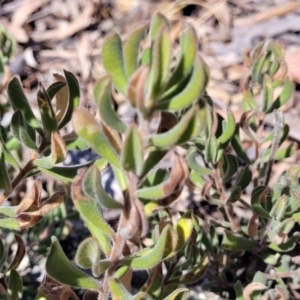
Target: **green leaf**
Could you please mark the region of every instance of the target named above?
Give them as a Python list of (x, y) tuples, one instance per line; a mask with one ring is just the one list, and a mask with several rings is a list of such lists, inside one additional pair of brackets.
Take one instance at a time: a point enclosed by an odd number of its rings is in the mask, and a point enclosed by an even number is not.
[[(181, 191), (180, 187), (186, 179), (187, 173), (185, 162), (184, 163), (183, 158), (177, 155), (174, 155), (173, 160), (173, 167), (169, 173), (169, 177), (163, 181), (165, 173), (161, 170), (158, 170), (149, 175), (142, 188), (136, 191), (135, 194), (138, 198), (147, 199), (156, 199), (154, 200), (164, 199), (172, 195), (177, 196), (174, 200), (180, 195)], [(151, 181), (152, 174), (155, 175), (152, 182)]]
[(193, 169), (190, 173), (189, 178), (194, 185), (200, 189), (202, 189), (204, 184), (207, 181), (200, 175), (201, 174), (195, 171)]
[(98, 242), (95, 238), (91, 237), (89, 237), (81, 242), (78, 246), (75, 257), (75, 263), (81, 268), (92, 268), (92, 266), (100, 260), (100, 256), (101, 252)]
[(159, 263), (151, 272), (147, 280), (141, 289), (142, 292), (144, 292), (149, 295), (155, 299), (159, 298), (160, 295), (162, 291), (162, 279), (163, 281), (162, 268), (160, 264)]
[(269, 213), (265, 210), (261, 204), (265, 202), (265, 197), (270, 194), (271, 190), (268, 187), (264, 186), (256, 186), (252, 192), (251, 197), (251, 206), (254, 211), (261, 217), (269, 219), (270, 217)]
[(240, 173), (238, 178), (234, 186), (240, 186), (241, 188), (241, 190), (243, 190), (251, 183), (252, 177), (252, 173), (249, 167), (247, 166), (245, 167), (244, 167)]
[(274, 243), (271, 243), (269, 246), (269, 248), (275, 251), (280, 252), (288, 252), (292, 251), (295, 247), (299, 239), (300, 234), (298, 233), (300, 232), (295, 232), (292, 237), (288, 239), (289, 240), (284, 243), (282, 243), (278, 245)]
[(37, 146), (35, 142), (35, 131), (26, 123), (22, 114), (20, 110), (16, 110), (13, 115), (12, 117), (11, 124), (11, 129), (13, 134), (20, 142), (22, 144), (31, 149), (37, 150)]
[(264, 63), (267, 58), (267, 52), (263, 52), (265, 53), (261, 53), (258, 57), (252, 64), (251, 72), (252, 78), (254, 82), (262, 83), (263, 75), (261, 71)]
[(263, 78), (263, 84), (262, 88), (263, 88), (262, 94), (263, 98), (263, 105), (262, 110), (263, 112), (267, 112), (270, 108), (272, 106), (273, 98), (273, 88), (272, 81), (271, 77), (266, 74), (265, 74)]
[(65, 139), (65, 136), (64, 138), (68, 150), (85, 150), (89, 148), (89, 145), (85, 142), (83, 138), (79, 137), (74, 138), (69, 140)]
[(189, 109), (189, 110), (175, 126), (167, 132), (155, 135), (151, 137), (151, 141), (153, 145), (159, 148), (169, 148), (178, 144), (184, 143), (191, 140), (195, 138), (204, 127), (205, 125), (205, 119), (206, 113), (205, 109), (201, 109), (196, 105)]
[(37, 95), (38, 103), (39, 108), (41, 116), (41, 120), (43, 125), (43, 129), (45, 133), (47, 138), (50, 139), (51, 133), (52, 131), (56, 131), (58, 127), (58, 124), (54, 110), (52, 106), (51, 101), (47, 93), (42, 85), (40, 85)]
[(18, 169), (20, 167), (18, 162), (11, 153), (7, 147), (3, 139), (2, 133), (2, 130), (6, 130), (0, 125), (0, 147), (2, 147), (1, 153), (3, 150), (5, 157), (5, 161), (11, 165), (16, 169)]
[(294, 226), (296, 221), (295, 218), (288, 218), (281, 222), (274, 230), (277, 233), (282, 233), (286, 235), (292, 230)]
[(169, 69), (172, 56), (172, 46), (169, 32), (167, 28), (163, 25), (158, 32), (153, 42), (151, 49), (151, 58), (148, 86), (149, 93), (149, 97), (146, 101), (146, 107), (151, 109), (154, 105), (157, 100), (158, 95), (159, 95), (166, 83), (169, 73)]
[(99, 212), (97, 207), (93, 200), (85, 199), (81, 198), (83, 199), (73, 199), (75, 204), (76, 209), (79, 211), (81, 216), (91, 231), (93, 234), (93, 228), (89, 227), (89, 224), (94, 225), (94, 227), (101, 231), (105, 234), (110, 237), (113, 237), (114, 232), (104, 219), (100, 212)]
[(180, 54), (179, 59), (174, 71), (171, 76), (167, 83), (166, 90), (168, 94), (171, 93), (169, 89), (174, 90), (178, 85), (190, 72), (193, 66), (195, 59), (197, 51), (197, 35), (194, 29), (191, 25), (187, 24), (187, 28), (182, 34), (180, 38)]
[(217, 163), (216, 158), (217, 160), (218, 146), (217, 140), (215, 136), (210, 136), (207, 141), (204, 152), (205, 161), (209, 163), (215, 164)]
[(171, 229), (171, 225), (166, 225), (168, 226), (165, 226), (161, 234), (159, 239), (156, 243), (154, 247), (149, 252), (145, 254), (140, 256), (139, 257), (137, 252), (136, 255), (138, 256), (131, 258), (125, 258), (120, 260), (119, 263), (123, 265), (127, 265), (134, 269), (145, 270), (151, 269), (159, 263), (163, 257), (164, 252), (166, 244), (167, 238)]
[(7, 88), (9, 101), (14, 109), (15, 110), (20, 110), (21, 113), (28, 124), (35, 129), (40, 133), (42, 133), (39, 122), (38, 122), (33, 113), (19, 81), (17, 78), (13, 78), (9, 83)]
[(167, 28), (171, 27), (170, 26), (168, 19), (162, 14), (160, 13), (155, 13), (151, 20), (150, 30), (149, 32), (150, 42), (155, 40), (155, 39), (159, 33), (159, 31), (163, 26)]
[[(74, 179), (72, 187), (72, 198), (74, 202), (75, 208), (79, 211), (81, 216), (92, 233), (98, 239), (97, 231), (101, 231), (106, 235), (111, 238), (114, 236), (114, 231), (103, 218), (101, 209), (98, 204), (94, 201), (84, 196), (82, 189), (82, 181), (84, 174), (80, 174)], [(100, 245), (104, 241), (102, 235), (98, 240)]]
[(0, 218), (0, 227), (6, 228), (12, 230), (21, 231), (20, 226), (18, 222), (15, 218)]
[(137, 294), (133, 296), (133, 300), (152, 300), (154, 299), (147, 294), (143, 292), (138, 292)]
[(222, 178), (222, 181), (225, 182), (231, 179), (238, 169), (238, 161), (236, 157), (236, 156), (229, 154), (225, 154), (224, 157), (224, 162), (222, 167), (224, 172), (224, 174)]
[(105, 272), (105, 270), (111, 266), (112, 262), (108, 260), (104, 260), (100, 261), (101, 250), (99, 244), (98, 240), (92, 237), (91, 237), (82, 241), (79, 245), (76, 252), (75, 258), (75, 262), (79, 267), (84, 268), (92, 269), (93, 276), (98, 277)]
[(199, 263), (194, 266), (184, 274), (171, 280), (170, 283), (176, 282), (184, 284), (191, 284), (196, 282), (200, 280), (205, 274), (208, 268), (209, 264), (209, 258), (207, 254), (205, 254)]
[(3, 146), (0, 142), (0, 189), (3, 190), (5, 191), (3, 192), (10, 192), (12, 188), (11, 183), (8, 172), (5, 162), (5, 158)]
[(102, 185), (101, 177), (101, 173), (99, 169), (99, 168), (94, 165), (89, 168), (84, 177), (83, 182), (83, 189), (86, 194), (93, 199), (94, 199), (104, 207), (108, 209), (119, 209), (123, 208), (123, 205), (112, 198), (108, 195)]
[(187, 294), (188, 290), (189, 289), (184, 288), (180, 288), (175, 290), (165, 298), (163, 299), (166, 300), (172, 300), (181, 299), (185, 299), (185, 295)]
[(148, 156), (145, 161), (143, 165), (143, 169), (141, 175), (138, 177), (141, 179), (145, 177), (152, 169), (155, 165), (157, 165), (166, 154), (168, 151), (169, 150), (161, 149), (157, 149), (154, 147), (150, 147)]
[(240, 200), (242, 192), (242, 190), (240, 186), (236, 186), (234, 187), (233, 187), (228, 198), (226, 200), (227, 203), (233, 203), (239, 200)]
[(151, 55), (151, 49), (152, 48), (148, 47), (144, 49), (141, 56), (140, 63), (140, 64), (145, 66), (146, 65), (150, 65)]
[(224, 144), (228, 142), (231, 138), (233, 135), (235, 131), (235, 120), (233, 112), (231, 110), (227, 109), (227, 119), (225, 127), (221, 135), (217, 138), (217, 142), (220, 144)]
[(23, 286), (22, 281), (20, 276), (16, 270), (12, 269), (10, 272), (8, 286), (8, 292), (9, 300), (15, 300), (22, 299), (22, 294)]
[(99, 290), (99, 283), (98, 281), (82, 271), (73, 264), (68, 259), (64, 253), (56, 237), (52, 236), (52, 245), (46, 263), (46, 270), (49, 275), (60, 282), (71, 286), (80, 288), (85, 289)]
[(123, 95), (127, 95), (127, 82), (128, 84), (127, 76), (125, 71), (123, 54), (122, 43), (121, 39), (119, 35), (114, 33), (105, 39), (102, 47), (102, 51), (101, 55), (104, 67), (108, 74), (111, 75), (113, 84)]
[(244, 300), (243, 295), (243, 287), (240, 281), (238, 280), (234, 285), (235, 294), (236, 300)]
[(225, 229), (224, 233), (222, 243), (221, 245), (223, 249), (231, 251), (241, 251), (250, 250), (258, 246), (258, 244), (254, 241), (237, 234), (235, 234)]
[(186, 108), (191, 105), (191, 104), (202, 96), (205, 90), (208, 80), (207, 67), (204, 61), (200, 57), (196, 56), (191, 77), (189, 81), (181, 92), (172, 97), (164, 96), (160, 99), (155, 106), (156, 109), (172, 111), (177, 111)]
[(178, 236), (178, 242), (175, 251), (178, 253), (184, 246), (187, 243), (191, 236), (193, 231), (193, 215), (192, 211), (190, 211), (186, 213), (180, 218), (175, 227), (175, 230)]
[(102, 120), (110, 127), (116, 130), (121, 133), (125, 132), (127, 127), (120, 119), (117, 115), (113, 107), (111, 89), (112, 89), (111, 84), (111, 80), (109, 76), (104, 76), (96, 82), (94, 90), (94, 97)]
[(287, 203), (287, 199), (286, 195), (282, 195), (282, 196), (278, 198), (278, 199), (275, 203), (270, 212), (270, 216), (275, 219), (277, 220), (281, 220), (284, 215), (285, 211), (286, 211)]
[(0, 213), (6, 216), (11, 217), (17, 217), (17, 213), (16, 213), (18, 206), (1, 206), (0, 209)]
[(73, 114), (72, 123), (73, 121), (73, 127), (78, 136), (82, 137), (91, 147), (95, 151), (102, 157), (106, 159), (110, 163), (115, 166), (119, 168), (121, 166), (119, 158), (116, 153), (114, 149), (110, 144), (106, 138), (100, 126), (96, 121), (93, 116), (89, 113), (87, 109), (80, 107), (75, 110)]
[(62, 116), (60, 120), (58, 129), (60, 129), (64, 127), (71, 120), (74, 109), (78, 107), (80, 99), (80, 89), (78, 81), (74, 75), (70, 72), (64, 70), (64, 73), (68, 88), (69, 93), (68, 94), (68, 101), (67, 108)]
[(117, 279), (111, 278), (108, 281), (109, 285), (109, 289), (111, 294), (112, 300), (133, 300), (133, 297), (127, 290)]
[(231, 143), (233, 148), (237, 154), (239, 158), (243, 160), (245, 163), (250, 164), (251, 164), (251, 161), (246, 153), (244, 148), (240, 139), (239, 128), (239, 126), (236, 126), (235, 132), (233, 136), (232, 135)]
[(292, 94), (293, 90), (293, 86), (291, 81), (287, 78), (284, 82), (281, 93), (279, 95), (275, 101), (274, 101), (272, 106), (271, 107), (267, 112), (268, 113), (272, 112), (272, 111), (281, 107), (289, 100)]
[(139, 176), (142, 172), (143, 164), (143, 150), (142, 139), (138, 131), (137, 127), (133, 124), (129, 128), (126, 133), (121, 154), (121, 160), (124, 170), (133, 172), (137, 175)]
[(82, 168), (87, 167), (94, 163), (94, 161), (91, 161), (84, 164), (69, 166), (53, 166), (50, 162), (50, 161), (49, 157), (45, 157), (38, 159), (34, 160), (33, 164), (38, 167), (39, 170), (50, 175), (55, 178), (62, 180), (64, 182), (72, 182), (77, 174), (78, 170)]
[(66, 86), (66, 82), (61, 81), (57, 81), (57, 82), (52, 83), (47, 89), (46, 91), (49, 99), (50, 99), (50, 102), (54, 97), (62, 88)]
[(128, 76), (129, 79), (131, 76), (135, 71), (138, 67), (138, 62), (140, 43), (144, 37), (147, 29), (148, 28), (148, 24), (140, 24), (129, 36), (129, 37), (124, 45), (124, 63), (127, 76)]
[(212, 171), (209, 169), (199, 165), (196, 158), (197, 154), (197, 148), (195, 147), (190, 147), (187, 153), (187, 160), (188, 164), (191, 169), (192, 170), (198, 173), (200, 174), (198, 175), (208, 175), (212, 174)]

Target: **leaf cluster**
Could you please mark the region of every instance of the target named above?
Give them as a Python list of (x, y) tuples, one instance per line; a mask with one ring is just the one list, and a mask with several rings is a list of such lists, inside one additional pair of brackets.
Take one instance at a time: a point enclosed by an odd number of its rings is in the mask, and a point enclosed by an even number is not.
[[(95, 84), (94, 95), (97, 111), (93, 112), (79, 103), (80, 89), (75, 76), (66, 70), (63, 75), (54, 74), (55, 82), (46, 89), (41, 85), (37, 94), (40, 117), (35, 116), (18, 80), (14, 79), (8, 84), (8, 97), (14, 111), (10, 128), (1, 128), (0, 161), (0, 188), (3, 192), (0, 201), (1, 205), (23, 180), (31, 176), (35, 179), (25, 198), (15, 206), (0, 206), (0, 226), (12, 230), (21, 230), (34, 226), (51, 211), (61, 205), (65, 198), (65, 192), (55, 191), (45, 200), (41, 199), (41, 183), (35, 176), (41, 172), (72, 186), (70, 196), (76, 209), (92, 235), (79, 243), (73, 262), (68, 259), (56, 237), (52, 236), (52, 243), (46, 263), (47, 276), (39, 289), (37, 299), (78, 299), (70, 287), (85, 290), (84, 299), (186, 299), (188, 284), (201, 282), (203, 289), (209, 290), (226, 299), (289, 299), (296, 296), (299, 286), (298, 257), (292, 253), (298, 250), (300, 213), (299, 165), (285, 170), (276, 184), (270, 186), (270, 177), (275, 163), (292, 155), (297, 148), (288, 139), (289, 128), (284, 122), (282, 108), (291, 97), (293, 87), (286, 75), (283, 51), (279, 45), (272, 41), (258, 44), (249, 55), (249, 71), (242, 80), (243, 112), (239, 120), (231, 109), (218, 113), (206, 90), (209, 77), (209, 68), (198, 53), (196, 31), (188, 24), (176, 41), (172, 36), (170, 22), (160, 13), (153, 15), (151, 22), (141, 24), (135, 28), (124, 43), (118, 34), (113, 33), (104, 40), (101, 56), (106, 73)], [(68, 150), (89, 148), (94, 150), (100, 158), (82, 165), (62, 166)], [(193, 203), (193, 209), (173, 215), (171, 209), (181, 197), (184, 187), (200, 192), (201, 204)], [(122, 200), (113, 198), (105, 189), (102, 178), (104, 170), (112, 170), (123, 196)], [(135, 294), (130, 286), (134, 270), (146, 270), (149, 278)], [(116, 210), (119, 214), (118, 225), (114, 226), (104, 218), (106, 210)], [(265, 135), (263, 129), (265, 117), (270, 114), (275, 118), (273, 130)], [(30, 160), (24, 164), (20, 159), (23, 148), (30, 152)], [(218, 215), (201, 214), (205, 202)], [(129, 121), (120, 112), (121, 108), (131, 110), (133, 118)], [(61, 130), (71, 121), (74, 131), (64, 135)], [(179, 56), (172, 51), (177, 41), (179, 49)], [(4, 290), (10, 295), (6, 284), (0, 282)]]

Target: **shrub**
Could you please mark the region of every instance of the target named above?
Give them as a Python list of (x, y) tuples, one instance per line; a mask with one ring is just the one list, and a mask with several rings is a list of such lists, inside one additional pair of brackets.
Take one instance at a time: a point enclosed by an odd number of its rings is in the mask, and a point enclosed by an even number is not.
[[(66, 256), (54, 235), (46, 264), (47, 275), (36, 299), (78, 299), (69, 286), (86, 290), (84, 299), (184, 299), (187, 293), (187, 285), (201, 281), (203, 289), (212, 291), (226, 299), (286, 299), (296, 297), (299, 280), (297, 249), (299, 236), (297, 229), (300, 218), (299, 166), (293, 166), (285, 171), (276, 185), (270, 186), (269, 182), (274, 163), (292, 155), (296, 147), (287, 141), (289, 127), (285, 125), (281, 108), (291, 97), (292, 85), (287, 77), (282, 50), (279, 45), (271, 41), (257, 45), (250, 55), (250, 71), (242, 82), (244, 111), (238, 123), (230, 109), (223, 115), (216, 112), (212, 101), (206, 91), (210, 71), (198, 52), (196, 32), (188, 24), (180, 37), (180, 54), (175, 60), (169, 22), (162, 14), (155, 14), (151, 21), (137, 26), (124, 44), (118, 34), (112, 34), (105, 39), (102, 49), (102, 61), (107, 74), (96, 82), (94, 93), (98, 113), (79, 105), (79, 87), (75, 76), (65, 70), (64, 76), (55, 75), (56, 82), (47, 89), (40, 86), (37, 97), (41, 116), (40, 121), (35, 117), (17, 79), (13, 79), (8, 86), (9, 99), (14, 111), (10, 128), (11, 134), (3, 132), (1, 140), (1, 203), (12, 193), (20, 182), (42, 171), (71, 185), (71, 195), (74, 205), (91, 233), (77, 248), (73, 264)], [(41, 183), (36, 179), (28, 194), (17, 206), (1, 207), (0, 226), (13, 230), (21, 230), (35, 225), (50, 211), (59, 206), (64, 201), (65, 193), (59, 190), (41, 203)], [(196, 208), (172, 217), (170, 206), (178, 200), (186, 184), (192, 190), (201, 190), (201, 196), (218, 214), (219, 218), (203, 219)], [(86, 164), (66, 167), (61, 165), (69, 149), (85, 149), (89, 146), (101, 157)], [(124, 196), (121, 202), (106, 192), (102, 184), (101, 173), (110, 167)], [(5, 272), (9, 278), (16, 276), (15, 285), (2, 284), (3, 290), (8, 292), (8, 300), (22, 291), (16, 264)], [(133, 270), (147, 270), (149, 275), (146, 282), (136, 294), (131, 294), (131, 281)], [(18, 159), (10, 154), (13, 148), (19, 154), (24, 147), (32, 149), (30, 160), (21, 167)], [(105, 210), (118, 210), (120, 214), (118, 226), (114, 228), (102, 217)], [(268, 136), (262, 136), (264, 119), (269, 113), (275, 116), (275, 126)], [(132, 122), (126, 123), (115, 108), (122, 105), (134, 111)], [(71, 121), (75, 131), (62, 136), (61, 129)], [(242, 134), (247, 137), (250, 151), (244, 148)], [(243, 217), (235, 216), (236, 209), (243, 210)], [(56, 95), (56, 105), (52, 100)]]

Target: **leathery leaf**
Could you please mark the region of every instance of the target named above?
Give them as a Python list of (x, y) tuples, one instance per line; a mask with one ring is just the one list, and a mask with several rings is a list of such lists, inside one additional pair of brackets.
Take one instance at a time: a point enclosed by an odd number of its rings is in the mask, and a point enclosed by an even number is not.
[(208, 80), (207, 67), (204, 61), (200, 57), (196, 56), (194, 63), (192, 74), (189, 81), (181, 92), (174, 96), (169, 97), (168, 94), (160, 99), (155, 106), (156, 109), (172, 111), (177, 111), (185, 108), (191, 105), (195, 101), (204, 93)]
[(233, 234), (233, 233), (227, 230), (225, 230), (222, 242), (222, 248), (226, 250), (233, 251), (240, 251), (249, 250), (254, 248), (258, 246), (258, 244), (254, 241), (237, 234)]
[(11, 124), (11, 129), (13, 134), (18, 140), (22, 144), (29, 148), (36, 150), (38, 148), (35, 142), (35, 132), (32, 127), (26, 123), (26, 122), (23, 115), (22, 115), (21, 111), (17, 110), (18, 111), (15, 111), (12, 117)]
[(7, 88), (8, 92), (8, 98), (10, 102), (14, 109), (15, 110), (20, 110), (26, 121), (26, 122), (40, 133), (42, 133), (39, 122), (38, 122), (33, 113), (19, 81), (17, 78), (13, 78), (9, 83)]
[(60, 129), (63, 127), (71, 120), (74, 109), (78, 107), (80, 99), (80, 89), (78, 81), (74, 75), (70, 72), (64, 70), (64, 73), (68, 88), (68, 101), (67, 105), (62, 105), (62, 102), (61, 104), (61, 108), (59, 108), (63, 113), (64, 114), (60, 113), (58, 115), (59, 124), (58, 128)]
[(205, 125), (206, 111), (205, 109), (201, 109), (196, 105), (189, 109), (189, 110), (175, 126), (167, 132), (151, 136), (151, 141), (153, 145), (159, 148), (169, 148), (176, 145), (176, 144), (180, 144), (195, 138), (204, 127)]
[(121, 39), (119, 35), (115, 33), (106, 38), (104, 42), (102, 47), (102, 51), (101, 55), (104, 67), (108, 73), (112, 77), (112, 81), (114, 85), (123, 95), (127, 95), (127, 84), (128, 82), (124, 64), (123, 52)]
[(117, 115), (113, 107), (113, 100), (111, 92), (112, 87), (111, 86), (111, 80), (110, 76), (104, 76), (96, 82), (94, 90), (94, 96), (101, 118), (107, 125), (121, 133), (125, 132), (127, 127), (120, 119)]
[(218, 143), (223, 144), (229, 141), (233, 135), (235, 131), (235, 120), (233, 112), (231, 110), (227, 109), (227, 119), (225, 127), (221, 135), (217, 139)]
[(172, 54), (172, 46), (171, 42), (170, 35), (167, 28), (164, 25), (159, 31), (157, 35), (154, 40), (153, 44), (151, 48), (151, 59), (148, 85), (149, 93), (149, 97), (146, 104), (147, 108), (152, 108), (156, 101), (159, 94), (166, 83), (169, 74), (169, 70)]
[(138, 63), (139, 47), (141, 41), (145, 35), (145, 33), (148, 27), (148, 24), (142, 24), (132, 32), (124, 45), (124, 61), (126, 73), (128, 77), (132, 77), (131, 76), (135, 71), (138, 67)]
[(262, 205), (265, 201), (265, 199), (268, 194), (270, 194), (271, 190), (268, 187), (264, 186), (258, 186), (256, 187), (255, 187), (251, 195), (251, 206), (254, 211), (260, 216), (269, 220), (270, 216), (269, 214)]
[(134, 269), (145, 270), (151, 269), (152, 268), (158, 264), (163, 257), (164, 252), (167, 239), (168, 236), (171, 229), (171, 225), (166, 225), (168, 226), (165, 226), (158, 240), (153, 248), (147, 253), (143, 255), (130, 258), (125, 258), (120, 260), (119, 263), (123, 265), (127, 265)]
[(102, 185), (101, 177), (101, 173), (99, 169), (96, 165), (94, 165), (89, 168), (84, 177), (83, 182), (83, 188), (86, 194), (93, 199), (94, 199), (104, 207), (110, 209), (118, 209), (123, 208), (123, 205), (112, 198), (107, 194), (103, 186)]
[(191, 210), (183, 215), (177, 223), (175, 227), (175, 230), (178, 236), (178, 242), (175, 251), (178, 252), (182, 249), (183, 246), (187, 243), (191, 236), (193, 229), (193, 220), (192, 222), (193, 214)]
[(191, 69), (195, 60), (196, 55), (197, 51), (197, 36), (195, 31), (192, 26), (188, 25), (187, 29), (183, 32), (180, 38), (180, 56), (178, 62), (174, 71), (168, 81), (167, 85), (166, 90), (173, 89), (181, 80), (187, 76)]
[(96, 121), (93, 116), (89, 113), (87, 109), (80, 107), (74, 111), (72, 120), (73, 122), (73, 127), (76, 133), (86, 141), (91, 147), (94, 150), (102, 157), (106, 159), (111, 164), (119, 168), (120, 166), (120, 161), (118, 156), (113, 148), (108, 141), (104, 135), (100, 126)]
[(5, 158), (3, 146), (0, 141), (0, 189), (5, 190), (3, 191), (7, 192), (11, 191), (11, 183), (7, 169), (5, 162)]
[(64, 253), (56, 237), (52, 236), (52, 244), (51, 249), (46, 262), (46, 270), (49, 275), (60, 282), (71, 286), (86, 289), (99, 290), (99, 282), (95, 279), (82, 271), (78, 268), (71, 262), (69, 260)]
[(121, 154), (121, 160), (124, 170), (133, 172), (139, 176), (141, 174), (143, 166), (143, 150), (142, 139), (138, 131), (137, 127), (133, 124), (129, 128), (126, 134)]

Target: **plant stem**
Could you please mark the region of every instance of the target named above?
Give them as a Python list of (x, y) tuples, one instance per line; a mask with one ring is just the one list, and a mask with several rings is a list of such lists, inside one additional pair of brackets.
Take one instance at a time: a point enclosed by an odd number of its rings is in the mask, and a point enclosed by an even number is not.
[(276, 152), (278, 149), (280, 145), (280, 138), (282, 130), (284, 125), (283, 114), (282, 112), (277, 110), (276, 112), (275, 110), (275, 120), (276, 120), (274, 128), (274, 138), (272, 142), (271, 151), (269, 159), (267, 163), (267, 165), (265, 175), (264, 185), (268, 185), (271, 174), (272, 168), (273, 165)]
[(4, 192), (0, 197), (0, 204), (2, 204), (4, 200), (8, 197), (15, 187), (23, 180), (27, 173), (31, 171), (34, 166), (33, 165), (33, 161), (38, 157), (38, 153), (36, 152), (34, 152), (31, 156), (30, 160), (27, 162), (23, 168), (20, 168), (18, 175), (14, 178), (11, 184), (12, 189), (10, 190), (12, 191)]
[(220, 197), (224, 205), (225, 212), (228, 219), (232, 225), (235, 230), (239, 231), (241, 230), (239, 226), (236, 222), (233, 215), (232, 211), (228, 204), (226, 202), (226, 196), (223, 184), (222, 184), (219, 172), (216, 166), (214, 169), (213, 175), (216, 187), (220, 195)]

